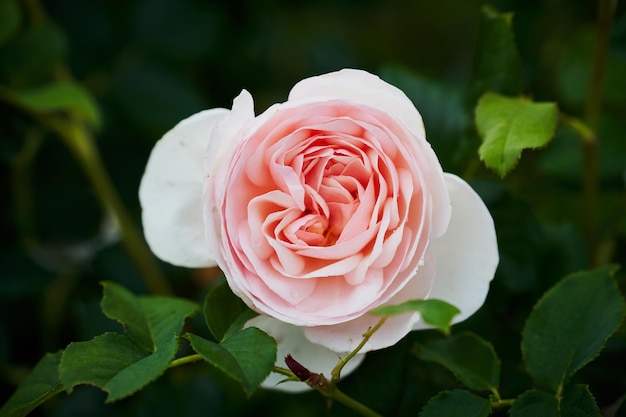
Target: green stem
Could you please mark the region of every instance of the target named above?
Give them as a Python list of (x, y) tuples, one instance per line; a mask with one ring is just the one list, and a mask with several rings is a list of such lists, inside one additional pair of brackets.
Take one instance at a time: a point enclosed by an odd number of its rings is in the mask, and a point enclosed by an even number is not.
[(199, 354), (194, 354), (186, 356), (173, 360), (168, 366), (168, 368), (172, 368), (191, 363), (203, 360), (203, 357)]
[[(343, 393), (322, 375), (320, 374), (318, 379), (315, 384), (309, 383), (309, 386), (315, 389), (328, 399), (336, 401), (350, 408), (364, 416), (369, 417), (382, 417), (382, 416), (361, 403)], [(300, 381), (291, 370), (275, 366), (274, 365), (273, 372), (286, 376), (289, 380)]]
[(359, 402), (348, 396), (336, 388), (332, 392), (325, 394), (326, 397), (336, 401), (350, 408), (364, 416), (369, 417), (382, 417), (382, 415), (372, 410)]
[(299, 381), (299, 380), (291, 370), (284, 368), (276, 366), (274, 366), (272, 370), (272, 372), (286, 376), (295, 380), (293, 381)]
[(365, 345), (369, 340), (374, 333), (385, 323), (388, 317), (384, 315), (379, 321), (376, 325), (370, 328), (363, 334), (363, 338), (359, 344), (356, 348), (341, 359), (331, 372), (331, 376), (332, 378), (330, 384), (334, 387), (340, 378), (340, 375), (343, 368)]
[(140, 273), (148, 289), (154, 294), (169, 295), (174, 294), (172, 289), (159, 267), (118, 194), (106, 170), (95, 145), (92, 137), (85, 127), (77, 121), (71, 120), (67, 121), (51, 117), (39, 117), (38, 119), (46, 126), (58, 133), (78, 161), (91, 184), (102, 206), (118, 224), (121, 232), (122, 241), (125, 247)]
[[(357, 347), (340, 360), (330, 373), (332, 377), (330, 381), (322, 374), (314, 374), (316, 379), (310, 378), (306, 382), (328, 399), (336, 401), (367, 417), (382, 417), (381, 415), (359, 402), (340, 391), (336, 385), (340, 378), (341, 372), (344, 366), (362, 349), (372, 336), (386, 321), (387, 316), (381, 318), (375, 326), (371, 327), (363, 334), (363, 338)], [(299, 379), (291, 370), (275, 366), (274, 365), (273, 372), (283, 375), (294, 381), (299, 381)]]
[(578, 118), (563, 113), (559, 113), (559, 117), (562, 124), (568, 127), (582, 139), (583, 143), (590, 142), (594, 142), (596, 139), (595, 133), (593, 132), (587, 124)]
[(24, 144), (22, 148), (13, 160), (12, 166), (13, 190), (13, 202), (17, 228), (19, 237), (24, 247), (28, 248), (32, 247), (36, 229), (35, 224), (35, 219), (33, 207), (33, 194), (31, 184), (32, 168), (35, 162), (37, 153), (40, 151), (43, 140), (43, 131), (39, 128), (30, 129), (26, 132)]
[(493, 409), (497, 409), (506, 407), (510, 407), (514, 404), (515, 400), (516, 399), (498, 399), (497, 401), (493, 401), (491, 405)]
[(599, 190), (598, 161), (598, 134), (600, 117), (602, 109), (602, 96), (610, 36), (617, 0), (599, 0), (598, 5), (597, 30), (595, 46), (584, 118), (586, 123), (593, 135), (583, 142), (582, 148), (583, 156), (582, 188), (584, 232), (587, 245), (589, 263), (594, 266), (598, 261), (598, 212)]

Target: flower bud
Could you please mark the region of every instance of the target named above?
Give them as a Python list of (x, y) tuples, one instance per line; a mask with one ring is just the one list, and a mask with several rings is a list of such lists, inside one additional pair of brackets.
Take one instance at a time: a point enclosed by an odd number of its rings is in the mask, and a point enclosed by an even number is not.
[(298, 362), (289, 354), (285, 358), (285, 362), (288, 367), (295, 375), (298, 378), (302, 381), (307, 381), (311, 377), (312, 373), (308, 369)]

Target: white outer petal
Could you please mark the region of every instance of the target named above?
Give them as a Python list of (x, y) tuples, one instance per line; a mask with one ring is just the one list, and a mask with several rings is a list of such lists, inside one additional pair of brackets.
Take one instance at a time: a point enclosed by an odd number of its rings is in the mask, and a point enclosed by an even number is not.
[[(276, 366), (287, 368), (284, 359), (289, 353), (297, 361), (313, 373), (320, 373), (329, 378), (332, 370), (341, 358), (338, 354), (320, 345), (312, 343), (304, 337), (302, 328), (266, 316), (260, 315), (247, 322), (246, 327), (257, 327), (276, 339), (278, 345)], [(265, 388), (280, 390), (293, 393), (306, 391), (311, 388), (304, 382), (287, 382), (279, 384), (286, 377), (272, 372), (261, 385)], [(346, 376), (357, 368), (364, 358), (366, 354), (358, 354), (347, 363), (342, 372), (342, 377)]]
[[(445, 174), (452, 205), (452, 216), (446, 234), (431, 241), (431, 248), (436, 257), (436, 266), (437, 270), (433, 288), (428, 298), (444, 300), (460, 309), (461, 313), (454, 318), (453, 324), (464, 320), (473, 314), (484, 304), (489, 288), (490, 282), (493, 278), (499, 261), (498, 248), (494, 223), (491, 215), (478, 194), (463, 180), (453, 174)], [(414, 330), (433, 327), (421, 321), (415, 325)]]
[(163, 260), (176, 265), (188, 267), (199, 267), (214, 266), (215, 262), (204, 236), (202, 197), (204, 176), (203, 161), (211, 132), (218, 121), (230, 112), (225, 109), (218, 108), (200, 112), (180, 122), (157, 142), (151, 153), (139, 190), (139, 197), (142, 209), (142, 219), (145, 237), (152, 251)]

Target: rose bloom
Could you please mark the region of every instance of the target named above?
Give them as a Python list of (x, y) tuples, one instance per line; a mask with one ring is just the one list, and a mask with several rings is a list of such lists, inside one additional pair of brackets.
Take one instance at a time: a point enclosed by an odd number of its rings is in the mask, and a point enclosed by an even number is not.
[[(376, 307), (401, 303), (408, 300), (434, 298), (447, 301), (461, 310), (454, 322), (464, 320), (482, 306), (499, 260), (493, 220), (479, 196), (461, 178), (444, 172), (426, 138), (421, 116), (411, 102), (400, 90), (365, 71), (347, 69), (302, 80), (293, 87), (286, 102), (274, 105), (255, 117), (252, 96), (245, 90), (235, 99), (231, 110), (211, 108), (181, 121), (154, 146), (139, 190), (145, 236), (155, 254), (169, 263), (189, 267), (220, 266), (232, 291), (260, 315), (249, 323), (276, 338), (279, 350), (277, 364), (284, 367), (283, 359), (288, 353), (313, 372), (329, 374), (339, 354), (351, 351), (361, 342), (363, 333), (381, 319), (367, 312)], [(361, 352), (392, 346), (412, 330), (429, 328), (417, 312), (393, 316), (371, 337)], [(277, 386), (288, 391), (306, 388), (305, 384), (293, 382)], [(353, 370), (364, 356), (360, 354), (344, 368), (344, 374)], [(263, 385), (272, 386), (284, 377), (272, 374)]]

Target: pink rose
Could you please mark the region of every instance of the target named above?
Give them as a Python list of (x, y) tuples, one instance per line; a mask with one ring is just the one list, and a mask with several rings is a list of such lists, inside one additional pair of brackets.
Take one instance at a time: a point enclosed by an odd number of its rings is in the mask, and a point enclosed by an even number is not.
[[(439, 298), (460, 308), (456, 322), (466, 319), (482, 305), (499, 259), (493, 220), (480, 198), (461, 178), (444, 173), (426, 138), (420, 114), (401, 91), (365, 71), (345, 70), (302, 80), (293, 88), (286, 103), (275, 104), (255, 118), (251, 94), (244, 90), (234, 101), (232, 110), (208, 109), (181, 122), (154, 146), (140, 189), (145, 235), (154, 253), (170, 263), (191, 267), (218, 265), (222, 269), (233, 292), (261, 315), (250, 323), (265, 330), (279, 340), (279, 363), (288, 352), (311, 371), (327, 373), (337, 360), (335, 352), (350, 352), (361, 340), (361, 334), (380, 319), (367, 313), (378, 306), (414, 299)], [(366, 344), (363, 352), (393, 345), (410, 331), (428, 327), (416, 312), (391, 317)]]

